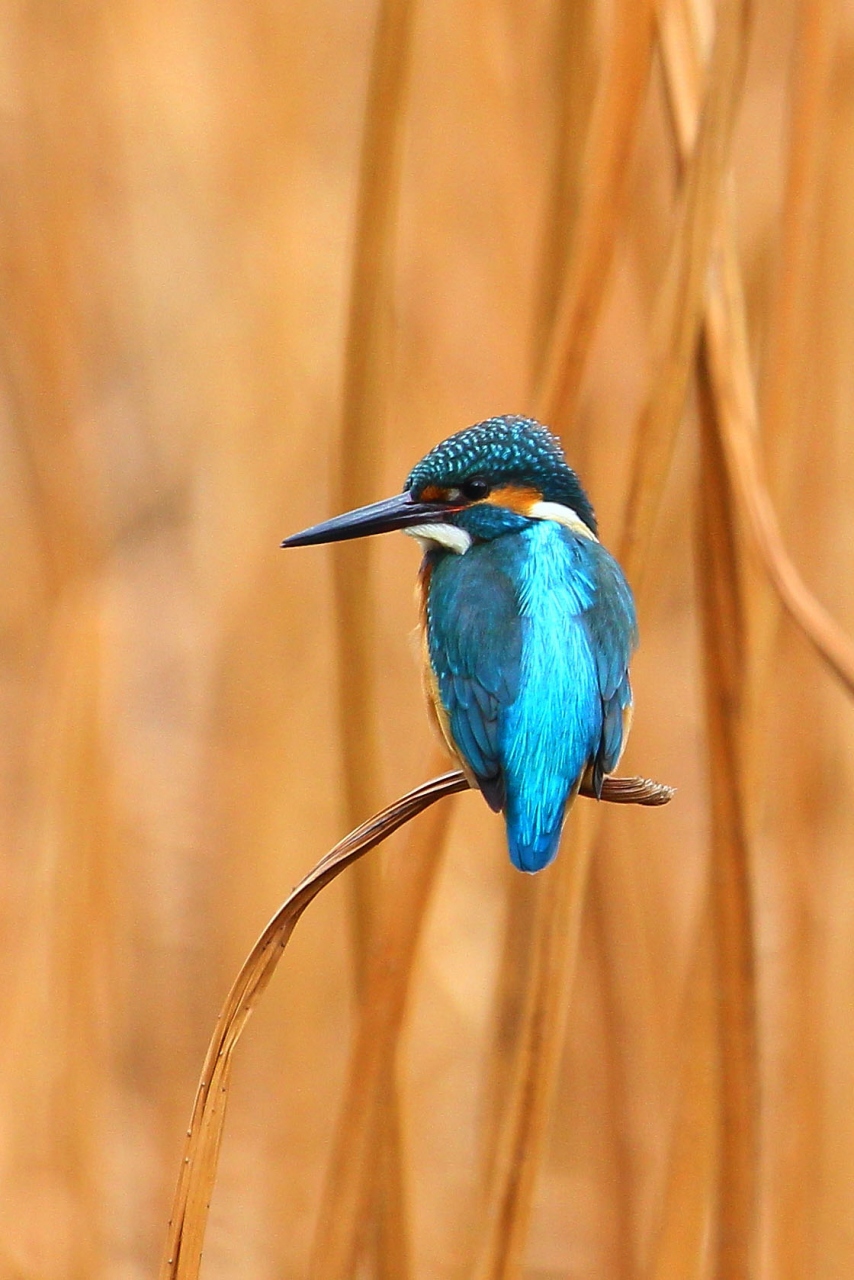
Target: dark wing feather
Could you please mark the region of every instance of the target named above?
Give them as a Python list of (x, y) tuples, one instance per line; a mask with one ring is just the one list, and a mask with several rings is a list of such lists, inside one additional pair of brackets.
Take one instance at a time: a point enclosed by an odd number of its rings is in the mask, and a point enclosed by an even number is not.
[(633, 596), (620, 567), (605, 549), (595, 543), (596, 573), (595, 601), (583, 617), (595, 658), (602, 705), (603, 724), (599, 747), (593, 762), (593, 785), (597, 795), (601, 795), (604, 776), (615, 768), (623, 746), (624, 710), (630, 706), (632, 698), (628, 667), (632, 652), (637, 644), (637, 626)]
[(518, 689), (522, 642), (522, 626), (513, 579), (514, 539), (506, 538), (475, 545), (464, 556), (438, 555), (430, 576), (427, 609), (427, 633), (429, 654), (439, 694), (456, 748), (493, 810), (502, 810), (506, 796), (500, 761), (499, 724), (502, 712), (515, 699)]

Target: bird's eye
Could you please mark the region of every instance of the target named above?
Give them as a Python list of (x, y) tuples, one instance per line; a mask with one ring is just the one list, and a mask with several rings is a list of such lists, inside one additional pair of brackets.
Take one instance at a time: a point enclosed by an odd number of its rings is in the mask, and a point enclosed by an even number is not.
[(491, 487), (488, 481), (482, 477), (473, 477), (462, 483), (461, 488), (462, 493), (465, 498), (472, 501), (480, 500), (485, 498), (489, 495)]

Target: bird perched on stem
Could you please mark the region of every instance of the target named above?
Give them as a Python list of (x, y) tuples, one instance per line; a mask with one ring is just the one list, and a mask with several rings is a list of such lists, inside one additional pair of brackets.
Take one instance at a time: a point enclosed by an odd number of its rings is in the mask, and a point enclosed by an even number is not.
[(565, 816), (585, 777), (598, 797), (605, 775), (615, 770), (629, 732), (632, 700), (628, 663), (638, 640), (633, 596), (619, 565), (598, 540), (594, 511), (558, 440), (542, 425), (528, 417), (502, 416), (476, 424), (439, 443), (412, 469), (401, 494), (342, 515), (285, 539), (284, 547), (311, 545), (402, 529), (417, 539), (425, 552), (419, 576), (426, 687), (440, 732), (469, 779), (493, 810), (504, 812), (511, 862), (522, 871), (535, 872), (550, 864), (557, 851)]

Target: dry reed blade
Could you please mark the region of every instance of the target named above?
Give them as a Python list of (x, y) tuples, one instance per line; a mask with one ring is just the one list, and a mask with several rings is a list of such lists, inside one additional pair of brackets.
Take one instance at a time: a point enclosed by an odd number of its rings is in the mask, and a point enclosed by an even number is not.
[(799, 0), (792, 48), (791, 99), (786, 183), (782, 209), (779, 263), (768, 321), (768, 335), (763, 360), (759, 414), (763, 441), (773, 452), (773, 467), (784, 483), (791, 471), (798, 384), (804, 373), (803, 338), (810, 273), (815, 247), (817, 206), (827, 145), (827, 121), (832, 64), (837, 42), (839, 14), (835, 0)]
[[(742, 730), (746, 652), (731, 480), (717, 434), (727, 407), (718, 382), (712, 391), (706, 371), (713, 339), (709, 329), (701, 381), (702, 474), (698, 502), (699, 579), (703, 609), (712, 814), (711, 901), (718, 961), (721, 1116), (721, 1146), (717, 1183), (718, 1220), (714, 1248), (716, 1276), (752, 1275), (758, 1176), (758, 1064), (756, 1044), (753, 926), (748, 859), (748, 841), (743, 797)], [(699, 115), (700, 50), (692, 12), (682, 0), (663, 8), (661, 30), (665, 69), (678, 142), (683, 159), (687, 157)], [(720, 223), (734, 248), (731, 196), (727, 193), (722, 203)], [(674, 1218), (672, 1198), (681, 1194), (673, 1177), (664, 1206), (665, 1222)], [(710, 294), (714, 293), (716, 273), (711, 271)]]
[(396, 1054), (414, 960), (451, 813), (450, 804), (434, 810), (426, 820), (413, 827), (379, 898), (375, 944), (369, 954), (353, 1046), (315, 1234), (310, 1276), (348, 1278), (355, 1273), (360, 1234), (375, 1182), (375, 1147), (379, 1113), (395, 1079)]
[[(763, 480), (756, 452), (757, 405), (749, 355), (743, 296), (731, 197), (727, 195), (722, 203), (716, 266), (709, 283), (706, 316), (710, 363), (726, 457), (735, 493), (745, 514), (754, 549), (786, 611), (825, 664), (849, 692), (854, 694), (854, 643), (810, 593), (786, 551), (777, 516)], [(692, 125), (699, 117), (699, 91), (696, 72), (701, 60), (695, 42), (691, 57), (679, 55), (697, 39), (685, 0), (663, 6), (667, 16), (662, 25), (664, 63), (682, 155), (691, 144)]]
[[(758, 479), (754, 456), (755, 400), (750, 368), (731, 201), (728, 196), (723, 206), (717, 270), (712, 274), (707, 319), (707, 331), (717, 405), (718, 429), (731, 439), (729, 458), (732, 477), (736, 478), (734, 442), (741, 442), (741, 498), (745, 498), (744, 481), (748, 481), (754, 502), (753, 525), (757, 524), (757, 505), (771, 521), (771, 531), (776, 525), (765, 493), (757, 495)], [(668, 86), (682, 152), (688, 150), (698, 105), (697, 96), (699, 53), (688, 5), (676, 3), (665, 8), (666, 22), (662, 22), (662, 38)], [(729, 1248), (737, 1242), (744, 1255), (749, 1225), (743, 1218), (754, 1192), (755, 1170), (743, 1167), (756, 1156), (747, 1145), (755, 1140), (755, 1116), (748, 1116), (749, 1132), (734, 1135), (740, 1152), (732, 1152), (732, 1138), (722, 1156), (731, 1163), (735, 1154), (735, 1179), (731, 1181), (721, 1204), (722, 1217), (736, 1215), (736, 1224), (730, 1224)], [(731, 1099), (729, 1127), (739, 1124), (739, 1116), (755, 1099), (755, 1069), (753, 1065)], [(742, 919), (749, 904), (744, 881), (739, 902), (736, 883), (729, 886), (735, 893), (734, 905)], [(681, 1075), (692, 1069), (688, 1052), (682, 1061)], [(743, 988), (739, 994), (747, 1006), (753, 999), (752, 993)], [(740, 1177), (742, 1204), (733, 1203)], [(672, 1196), (678, 1195), (677, 1180), (672, 1180)], [(819, 42), (824, 34), (820, 25), (814, 34)], [(745, 1256), (736, 1259), (735, 1266), (746, 1266)], [(753, 1030), (746, 1024), (742, 1031), (749, 1037)], [(803, 246), (793, 246), (793, 252), (804, 253)], [(805, 163), (802, 156), (795, 168), (801, 170)], [(741, 1052), (749, 1051), (742, 1036)], [(814, 94), (814, 74), (808, 78)], [(782, 553), (781, 543), (777, 543), (777, 554)], [(687, 48), (690, 56), (680, 56)], [(800, 192), (802, 202), (808, 199)]]
[(544, 363), (549, 357), (548, 346), (563, 288), (567, 264), (570, 260), (578, 219), (587, 188), (583, 169), (584, 147), (579, 147), (578, 139), (588, 137), (596, 98), (596, 81), (599, 70), (595, 36), (594, 6), (590, 4), (568, 5), (558, 4), (553, 15), (553, 61), (550, 67), (554, 89), (555, 115), (555, 135), (548, 179), (547, 211), (538, 268), (538, 286), (532, 336), (532, 386), (538, 385), (544, 371)]
[[(768, 330), (759, 385), (759, 433), (767, 461), (771, 494), (787, 528), (796, 490), (795, 450), (810, 449), (812, 430), (804, 431), (801, 407), (810, 358), (804, 336), (809, 331), (813, 277), (821, 234), (818, 205), (826, 176), (833, 62), (838, 45), (839, 7), (831, 0), (801, 0), (797, 10), (791, 58), (787, 165), (776, 278), (768, 313)], [(776, 1120), (767, 1137), (767, 1186), (763, 1252), (769, 1272), (783, 1278), (814, 1274), (818, 1262), (810, 1228), (817, 1202), (815, 1171), (819, 1168), (820, 1086), (816, 1055), (820, 1026), (814, 991), (814, 949), (811, 943), (811, 912), (805, 882), (792, 849), (775, 861), (781, 932), (789, 941), (777, 960), (778, 981), (785, 992), (776, 1025), (780, 1104), (773, 1092), (773, 1075), (767, 1086), (766, 1109)], [(777, 664), (773, 660), (784, 614), (778, 594), (767, 589), (757, 594), (752, 617), (751, 674), (745, 733), (746, 796), (751, 831), (760, 831), (769, 801), (767, 777), (774, 753), (767, 713)]]
[(707, 903), (703, 906), (678, 1022), (682, 1050), (679, 1056), (676, 1105), (672, 1131), (671, 1149), (658, 1225), (653, 1242), (650, 1263), (644, 1274), (655, 1280), (704, 1280), (709, 1271), (709, 1247), (716, 1208), (719, 1159), (719, 1061), (714, 1032), (717, 997), (717, 976), (712, 955), (711, 921)]
[(618, 0), (614, 7), (606, 70), (596, 97), (581, 167), (584, 179), (569, 268), (565, 273), (537, 400), (539, 416), (554, 427), (574, 422), (583, 372), (609, 278), (613, 252), (624, 203), (628, 162), (632, 151), (651, 64), (654, 4), (649, 0)]
[[(9, 1192), (40, 1180), (58, 1207), (71, 1206), (73, 1213), (59, 1211), (54, 1221), (22, 1222), (5, 1236), (19, 1257), (29, 1254), (35, 1275), (94, 1274), (102, 1270), (104, 1250), (103, 1188), (98, 1185), (96, 1157), (105, 1084), (104, 972), (109, 948), (110, 851), (105, 840), (108, 818), (101, 751), (98, 698), (102, 661), (98, 591), (83, 583), (70, 586), (53, 613), (48, 656), (34, 745), (39, 760), (36, 837), (31, 853), (34, 872), (31, 902), (15, 971), (15, 990), (4, 1014), (5, 1034), (0, 1070), (0, 1096), (4, 1118), (0, 1158), (3, 1180)], [(86, 1222), (86, 1232), (73, 1230), (77, 1220)]]
[[(404, 126), (415, 9), (412, 0), (382, 0), (378, 11), (363, 134), (346, 349), (336, 505), (341, 511), (362, 505), (376, 497), (376, 478), (382, 453), (390, 332), (389, 325)], [(346, 808), (350, 823), (373, 811), (379, 794), (377, 708), (372, 667), (375, 607), (370, 543), (345, 543), (334, 549), (333, 565), (337, 608), (340, 710)], [(354, 877), (356, 968), (361, 979), (370, 941), (372, 884), (370, 872)]]
[[(415, 11), (413, 0), (381, 0), (378, 12), (363, 133), (347, 339), (336, 503), (341, 511), (362, 505), (374, 498), (376, 477), (382, 452), (396, 237), (401, 166)], [(335, 549), (333, 560), (337, 615), (338, 691), (346, 810), (350, 824), (374, 810), (380, 794), (377, 695), (373, 671), (375, 602), (371, 545), (346, 543)], [(376, 1241), (381, 1276), (391, 1271), (402, 1277), (408, 1251), (401, 1153), (397, 1093), (392, 1077), (383, 1096), (388, 1123), (382, 1122), (365, 1160), (376, 1161), (382, 1186)], [(380, 885), (378, 863), (360, 865), (352, 880), (355, 969), (358, 989), (363, 987)], [(331, 1170), (328, 1194), (336, 1197), (337, 1170)]]
[[(812, 0), (798, 5), (792, 46), (791, 87), (787, 168), (776, 276), (759, 388), (758, 425), (766, 456), (770, 488), (778, 507), (789, 508), (794, 480), (794, 452), (803, 433), (798, 431), (798, 403), (805, 372), (804, 330), (808, 322), (810, 279), (820, 229), (817, 225), (819, 192), (826, 163), (826, 131), (830, 109), (831, 76), (838, 35), (838, 13), (833, 0)], [(754, 710), (764, 702), (771, 665), (769, 660), (780, 622), (780, 600), (774, 592), (757, 599), (754, 628), (752, 698)], [(749, 746), (745, 754), (753, 773), (749, 794), (761, 795), (764, 764), (755, 746)], [(762, 731), (755, 712), (747, 729), (754, 736)]]
[(521, 1272), (532, 1198), (555, 1084), (568, 1002), (566, 997), (577, 952), (590, 852), (597, 818), (595, 810), (587, 808), (574, 812), (567, 839), (555, 864), (540, 874), (534, 886), (533, 925), (529, 942), (528, 976), (512, 1071), (498, 1126), (491, 1183), (481, 1218), (481, 1238), (472, 1274), (474, 1280), (497, 1280), (517, 1276)]
[(715, 405), (705, 365), (699, 380), (701, 462), (697, 508), (698, 581), (702, 613), (711, 794), (711, 904), (717, 966), (721, 1109), (721, 1149), (717, 1195), (718, 1217), (714, 1251), (717, 1278), (748, 1277), (755, 1273), (756, 1213), (758, 1205), (758, 1070), (754, 931), (749, 850), (745, 816), (741, 754), (746, 650), (740, 562), (734, 500), (715, 419)]
[[(495, 1136), (487, 1155), (490, 1180), (481, 1219), (482, 1234), (472, 1274), (476, 1280), (496, 1280), (519, 1275), (522, 1264), (532, 1197), (552, 1101), (578, 947), (590, 856), (598, 824), (598, 810), (586, 806), (575, 810), (559, 859), (533, 882), (531, 897), (532, 926), (525, 942), (530, 951), (512, 1064), (496, 1114)], [(640, 778), (608, 778), (601, 799), (616, 803), (665, 804), (672, 798), (673, 790)]]
[[(358, 827), (321, 858), (311, 872), (297, 885), (263, 931), (240, 970), (221, 1009), (208, 1050), (195, 1099), (168, 1230), (161, 1280), (191, 1280), (198, 1276), (209, 1207), (215, 1181), (219, 1150), (222, 1137), (233, 1052), (257, 1001), (261, 997), (303, 912), (322, 889), (361, 857), (437, 801), (470, 788), (462, 772), (452, 771), (417, 787)], [(662, 805), (672, 799), (673, 788), (642, 778), (606, 778), (601, 800), (621, 804)], [(389, 941), (388, 955), (399, 956), (403, 946), (393, 938)], [(392, 1008), (379, 1012), (384, 1017), (398, 1018), (398, 1010)], [(369, 1135), (371, 1127), (367, 1122), (363, 1131)]]
[(755, 393), (747, 360), (747, 341), (744, 329), (740, 273), (733, 237), (722, 233), (719, 268), (709, 296), (708, 316), (710, 357), (716, 396), (723, 408), (719, 418), (728, 469), (758, 557), (786, 611), (828, 669), (850, 694), (854, 695), (854, 643), (807, 588), (787, 552), (777, 516), (760, 471), (752, 425), (756, 420)]
[(302, 913), (318, 893), (340, 873), (408, 821), (440, 799), (469, 787), (462, 775), (456, 771), (421, 785), (370, 819), (337, 844), (296, 887), (262, 933), (233, 983), (219, 1016), (216, 1030), (209, 1046), (194, 1106), (170, 1223), (161, 1279), (188, 1280), (198, 1276), (209, 1205), (215, 1181), (218, 1155), (223, 1129), (232, 1055), (256, 1001), (260, 998)]
[(677, 224), (661, 293), (656, 305), (651, 334), (652, 390), (637, 431), (625, 525), (619, 557), (636, 592), (641, 588), (647, 541), (651, 535), (655, 509), (667, 474), (681, 418), (701, 322), (707, 276), (730, 145), (741, 90), (752, 7), (748, 0), (724, 0), (717, 6), (715, 36), (707, 74), (703, 106), (695, 143), (685, 170)]

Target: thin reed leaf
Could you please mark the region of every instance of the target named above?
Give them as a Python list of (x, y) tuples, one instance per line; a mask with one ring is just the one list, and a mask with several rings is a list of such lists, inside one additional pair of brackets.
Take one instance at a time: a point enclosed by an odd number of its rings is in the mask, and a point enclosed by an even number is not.
[[(800, 0), (797, 10), (791, 57), (787, 169), (782, 208), (776, 279), (767, 321), (768, 331), (759, 383), (759, 428), (771, 495), (785, 531), (796, 530), (803, 480), (799, 463), (812, 450), (815, 425), (804, 410), (806, 381), (815, 381), (815, 346), (805, 341), (813, 316), (817, 255), (824, 240), (819, 211), (827, 180), (833, 72), (839, 45), (839, 7), (831, 0)], [(763, 1143), (769, 1182), (764, 1248), (769, 1271), (782, 1280), (793, 1280), (816, 1272), (815, 1220), (820, 1149), (820, 1019), (815, 1000), (815, 946), (811, 937), (812, 914), (802, 870), (791, 855), (775, 860), (782, 929), (791, 942), (780, 953), (780, 985), (785, 994), (781, 1004), (777, 1052), (778, 1095), (773, 1078), (765, 1085), (766, 1108), (777, 1121)], [(753, 831), (762, 829), (770, 801), (768, 781), (774, 733), (765, 710), (771, 704), (777, 664), (774, 659), (785, 614), (778, 593), (767, 589), (759, 594), (754, 606), (750, 694), (745, 728), (748, 814)]]
[(571, 252), (578, 219), (587, 186), (583, 169), (584, 147), (577, 143), (588, 135), (595, 102), (599, 68), (595, 35), (594, 6), (589, 4), (569, 5), (557, 4), (552, 15), (551, 46), (553, 61), (549, 69), (554, 87), (555, 117), (555, 135), (548, 182), (547, 209), (538, 271), (537, 294), (532, 332), (532, 386), (542, 376), (545, 361), (549, 355), (548, 346)]
[(299, 884), (263, 931), (237, 976), (223, 1006), (208, 1050), (195, 1101), (167, 1238), (166, 1252), (161, 1270), (161, 1280), (193, 1280), (198, 1275), (209, 1206), (214, 1185), (224, 1121), (233, 1052), (256, 1003), (269, 982), (297, 922), (314, 897), (339, 874), (407, 822), (440, 799), (468, 788), (468, 782), (456, 771), (421, 785), (364, 823), (335, 846)]
[[(717, 1221), (713, 1249), (715, 1275), (753, 1275), (758, 1176), (758, 1092), (753, 925), (744, 794), (742, 742), (746, 642), (734, 499), (717, 433), (721, 403), (715, 400), (707, 370), (708, 350), (700, 375), (701, 469), (698, 497), (698, 575), (702, 608), (712, 813), (711, 900), (720, 993), (719, 1020), (721, 1111), (721, 1144), (717, 1181)], [(683, 160), (687, 160), (699, 116), (699, 72), (701, 60), (696, 29), (687, 3), (668, 5), (662, 25), (662, 46), (678, 141)], [(722, 222), (731, 210), (728, 194), (721, 204)], [(665, 1199), (665, 1221), (673, 1217), (673, 1205)], [(670, 1196), (679, 1195), (675, 1182), (670, 1180)]]
[[(237, 975), (217, 1019), (217, 1025), (209, 1045), (194, 1104), (168, 1231), (160, 1280), (191, 1280), (198, 1275), (210, 1201), (214, 1186), (224, 1123), (233, 1052), (250, 1016), (268, 984), (299, 919), (317, 894), (353, 863), (439, 800), (470, 788), (462, 772), (452, 771), (417, 787), (357, 828), (320, 859), (311, 872), (297, 885), (263, 931)], [(673, 789), (643, 778), (607, 778), (603, 786), (602, 801), (658, 806), (672, 799)], [(401, 1011), (390, 1002), (377, 1012), (379, 1017), (397, 1019)], [(398, 1001), (406, 996), (394, 979), (388, 985), (389, 996), (396, 992)], [(388, 955), (401, 955), (401, 942), (391, 939)], [(370, 1125), (364, 1125), (363, 1134), (370, 1134)], [(418, 875), (413, 882), (418, 890)]]
[[(377, 465), (382, 453), (389, 346), (389, 314), (391, 304), (401, 163), (415, 7), (411, 0), (382, 0), (378, 11), (363, 134), (346, 345), (343, 401), (335, 506), (342, 511), (368, 503), (375, 495)], [(375, 608), (371, 544), (344, 544), (334, 548), (333, 565), (337, 607), (340, 715), (347, 814), (351, 823), (374, 809), (379, 795), (377, 707), (372, 664)], [(371, 934), (372, 897), (376, 890), (370, 871), (357, 873), (353, 883), (356, 970), (361, 982)]]
[[(617, 0), (612, 17), (612, 35), (588, 133), (581, 168), (584, 180), (569, 264), (562, 275), (562, 286), (537, 399), (539, 416), (555, 428), (568, 427), (574, 422), (583, 371), (607, 287), (617, 231), (623, 211), (627, 171), (651, 66), (654, 6), (650, 0)], [(562, 205), (557, 205), (556, 214), (562, 216)]]
[[(392, 297), (401, 163), (415, 11), (413, 0), (380, 0), (363, 132), (345, 366), (342, 424), (338, 462), (337, 505), (343, 511), (370, 501), (383, 441), (387, 370), (390, 362), (389, 319)], [(336, 549), (333, 558), (338, 630), (338, 681), (346, 806), (349, 824), (375, 809), (380, 792), (377, 692), (372, 668), (375, 608), (372, 567), (373, 547), (347, 544)], [(375, 1141), (365, 1153), (366, 1163), (377, 1162), (381, 1180), (376, 1242), (380, 1273), (405, 1280), (408, 1251), (398, 1109), (399, 1102), (392, 1075), (388, 1078)], [(357, 988), (363, 987), (379, 891), (378, 863), (360, 865), (353, 878), (353, 943)], [(332, 1167), (329, 1193), (336, 1199), (337, 1166)], [(321, 1268), (317, 1275), (332, 1275)]]
[(667, 474), (682, 414), (701, 322), (707, 276), (730, 145), (741, 90), (752, 7), (748, 0), (723, 0), (716, 10), (716, 27), (696, 141), (685, 168), (677, 222), (663, 284), (652, 322), (652, 388), (637, 432), (624, 532), (619, 557), (636, 592), (641, 588), (647, 547), (660, 494)]
[(405, 846), (383, 884), (377, 905), (376, 940), (369, 953), (349, 1066), (315, 1234), (310, 1276), (347, 1278), (355, 1273), (360, 1234), (376, 1185), (377, 1172), (375, 1154), (380, 1111), (396, 1080), (396, 1055), (419, 938), (438, 869), (452, 807), (443, 804), (409, 832)]
[(734, 500), (714, 416), (716, 410), (705, 366), (699, 379), (701, 458), (697, 507), (698, 578), (703, 624), (711, 809), (711, 905), (717, 969), (721, 1105), (721, 1147), (717, 1193), (718, 1213), (714, 1251), (716, 1276), (723, 1280), (735, 1275), (747, 1278), (755, 1274), (758, 1161), (758, 1069), (754, 930), (750, 858), (745, 816), (741, 756), (746, 650), (740, 564)]
[(539, 874), (533, 893), (533, 925), (529, 942), (528, 976), (510, 1080), (500, 1117), (486, 1202), (480, 1216), (481, 1234), (472, 1275), (475, 1280), (507, 1280), (521, 1274), (534, 1186), (540, 1164), (557, 1071), (577, 950), (590, 855), (596, 820), (596, 811), (587, 808), (575, 813), (558, 858), (552, 866)]
[(647, 1273), (652, 1280), (704, 1280), (709, 1271), (710, 1245), (713, 1235), (719, 1165), (720, 1128), (719, 1121), (719, 1058), (714, 1031), (717, 1000), (717, 972), (713, 961), (711, 920), (708, 906), (704, 904), (696, 930), (692, 960), (688, 968), (685, 992), (678, 1020), (680, 1051), (678, 1056), (677, 1083), (669, 1160)]
[[(742, 286), (731, 194), (724, 194), (706, 308), (710, 364), (727, 462), (735, 492), (743, 509), (755, 552), (789, 616), (824, 662), (849, 692), (854, 692), (854, 644), (808, 590), (786, 550), (776, 513), (764, 482), (756, 453), (757, 403), (750, 361)], [(685, 158), (701, 108), (697, 77), (700, 60), (693, 21), (685, 0), (676, 0), (664, 6), (665, 19), (662, 26), (664, 62), (680, 147)], [(693, 45), (691, 57), (681, 54)]]
[(719, 418), (726, 459), (734, 490), (743, 509), (755, 552), (789, 616), (823, 662), (849, 694), (854, 695), (854, 643), (807, 588), (786, 549), (776, 512), (761, 474), (751, 423), (756, 421), (755, 393), (746, 358), (747, 342), (744, 329), (740, 273), (733, 238), (722, 234), (719, 261), (709, 298), (708, 318), (710, 357), (716, 396), (723, 406)]

